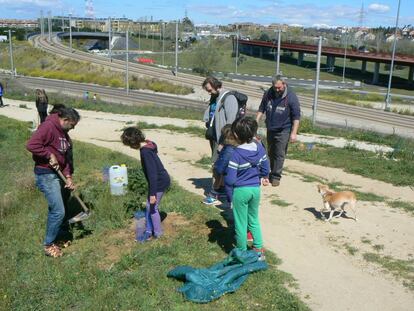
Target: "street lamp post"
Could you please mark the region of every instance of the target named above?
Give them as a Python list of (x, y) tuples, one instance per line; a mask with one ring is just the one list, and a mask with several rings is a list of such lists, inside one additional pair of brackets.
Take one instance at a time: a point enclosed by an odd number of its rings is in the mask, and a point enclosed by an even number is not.
[(51, 42), (52, 29), (51, 18), (51, 11), (48, 11), (48, 38), (50, 44)]
[(165, 63), (165, 24), (163, 21), (162, 26), (162, 64), (164, 67)]
[(344, 56), (343, 71), (342, 78), (342, 82), (345, 83), (345, 77), (346, 65), (347, 49), (348, 38), (348, 34), (346, 31), (345, 42)]
[(322, 36), (320, 36), (319, 39), (318, 49), (317, 62), (316, 74), (315, 85), (314, 101), (313, 105), (312, 122), (315, 126), (317, 109), (318, 99), (319, 84), (320, 68), (321, 59), (322, 45)]
[(13, 53), (12, 38), (11, 31), (10, 29), (8, 30), (9, 34), (9, 48), (10, 58), (11, 72), (11, 76), (14, 77), (15, 75), (14, 63), (13, 58)]
[(385, 109), (383, 109), (387, 111), (390, 109), (391, 101), (391, 91), (392, 77), (394, 64), (395, 52), (396, 51), (397, 33), (399, 20), (400, 4), (401, 0), (398, 0), (398, 4), (396, 22), (393, 44), (392, 56), (391, 61), (389, 78), (388, 85), (385, 102)]
[(72, 15), (73, 14), (69, 13), (69, 36), (70, 34), (69, 43), (70, 51), (72, 54), (73, 49), (72, 51), (72, 34), (71, 19)]
[(176, 31), (175, 54), (175, 74), (177, 77), (178, 73), (178, 19), (176, 22)]
[(239, 53), (239, 29), (237, 29), (236, 40), (236, 47), (235, 64), (235, 73), (238, 74), (238, 69)]
[(126, 34), (126, 90), (128, 96), (129, 94), (129, 32), (127, 29)]
[(276, 75), (279, 75), (280, 73), (280, 58), (281, 42), (281, 29), (278, 30), (278, 34), (277, 51), (277, 58), (276, 71)]
[(111, 33), (112, 29), (111, 21), (111, 17), (109, 17), (109, 28), (108, 35), (109, 45), (108, 43), (109, 49), (109, 56), (111, 63), (112, 61), (112, 50), (111, 45), (112, 37)]
[(41, 10), (40, 25), (41, 37), (45, 36), (44, 35), (44, 21), (43, 10)]

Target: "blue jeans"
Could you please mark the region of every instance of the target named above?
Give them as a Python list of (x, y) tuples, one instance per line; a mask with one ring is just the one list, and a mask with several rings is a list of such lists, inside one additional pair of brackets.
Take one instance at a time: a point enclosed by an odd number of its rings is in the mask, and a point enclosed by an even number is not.
[(63, 222), (65, 217), (65, 210), (64, 199), (67, 195), (67, 191), (65, 191), (63, 182), (56, 174), (52, 173), (50, 174), (35, 174), (35, 179), (36, 185), (39, 189), (44, 194), (46, 199), (48, 203), (48, 215), (44, 245), (49, 245), (53, 243), (56, 239), (62, 227)]

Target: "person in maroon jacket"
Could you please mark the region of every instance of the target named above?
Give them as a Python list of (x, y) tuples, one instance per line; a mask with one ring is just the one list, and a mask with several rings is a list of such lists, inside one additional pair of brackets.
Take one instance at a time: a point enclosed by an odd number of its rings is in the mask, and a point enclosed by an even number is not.
[[(62, 250), (54, 243), (62, 230), (65, 213), (64, 197), (67, 190), (74, 190), (75, 186), (72, 179), (72, 175), (74, 170), (71, 156), (72, 142), (68, 134), (70, 130), (75, 128), (80, 119), (78, 112), (72, 108), (63, 108), (57, 113), (49, 115), (44, 123), (42, 123), (27, 143), (26, 148), (32, 153), (35, 164), (34, 171), (36, 184), (40, 191), (43, 192), (48, 202), (48, 215), (44, 245), (45, 254), (52, 257), (58, 257), (62, 256)], [(66, 186), (57, 174), (55, 170), (61, 170), (67, 180)]]

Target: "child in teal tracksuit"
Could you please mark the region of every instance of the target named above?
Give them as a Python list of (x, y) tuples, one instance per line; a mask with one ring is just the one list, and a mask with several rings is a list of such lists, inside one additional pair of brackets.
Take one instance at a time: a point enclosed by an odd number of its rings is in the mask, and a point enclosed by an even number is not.
[(268, 175), (270, 171), (270, 165), (264, 147), (253, 139), (257, 132), (258, 124), (252, 117), (244, 117), (236, 120), (232, 125), (232, 130), (237, 140), (240, 145), (235, 149), (233, 153), (226, 171), (225, 180), (227, 195), (232, 198), (235, 227), (236, 247), (242, 250), (247, 250), (247, 243), (246, 232), (250, 231), (254, 238), (253, 245), (253, 249), (257, 251), (261, 259), (264, 260), (263, 242), (262, 237), (258, 214), (260, 199), (260, 191), (261, 179), (263, 179), (263, 185), (268, 185)]

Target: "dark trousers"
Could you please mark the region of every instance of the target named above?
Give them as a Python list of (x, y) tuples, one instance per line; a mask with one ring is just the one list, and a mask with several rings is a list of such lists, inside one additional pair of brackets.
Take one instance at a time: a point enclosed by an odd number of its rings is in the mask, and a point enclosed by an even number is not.
[(40, 123), (43, 123), (46, 119), (47, 115), (47, 111), (38, 111), (38, 112), (40, 119)]
[(270, 176), (270, 180), (280, 180), (281, 178), (285, 157), (287, 152), (288, 144), (290, 136), (290, 129), (286, 130), (280, 131), (279, 132), (271, 131), (267, 131), (268, 154), (270, 161), (270, 165), (271, 171)]
[(0, 97), (0, 106), (3, 106), (4, 105), (3, 100), (1, 95)]

